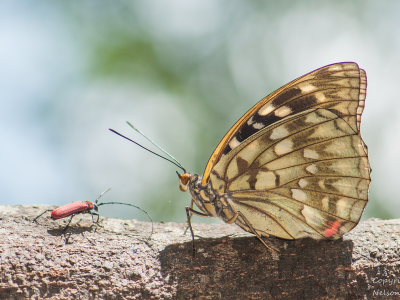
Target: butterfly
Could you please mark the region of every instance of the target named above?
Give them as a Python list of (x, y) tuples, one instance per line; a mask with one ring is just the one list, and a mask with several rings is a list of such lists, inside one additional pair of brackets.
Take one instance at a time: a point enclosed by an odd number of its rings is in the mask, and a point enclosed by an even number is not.
[[(344, 62), (324, 66), (292, 81), (261, 100), (239, 119), (225, 135), (212, 154), (206, 166), (202, 177), (196, 174), (188, 173), (178, 161), (149, 139), (154, 144), (171, 157), (170, 161), (182, 169), (184, 174), (178, 174), (181, 191), (189, 191), (192, 200), (186, 211), (194, 250), (194, 235), (190, 221), (193, 215), (205, 217), (217, 217), (229, 224), (236, 224), (246, 231), (255, 234), (268, 249), (277, 251), (266, 244), (262, 237), (273, 236), (289, 240), (309, 237), (319, 240), (323, 239), (336, 240), (356, 226), (360, 219), (367, 203), (371, 169), (369, 164), (367, 147), (361, 137), (360, 130), (361, 117), (365, 104), (367, 80), (365, 71), (352, 62)], [(193, 209), (195, 203), (200, 211)]]

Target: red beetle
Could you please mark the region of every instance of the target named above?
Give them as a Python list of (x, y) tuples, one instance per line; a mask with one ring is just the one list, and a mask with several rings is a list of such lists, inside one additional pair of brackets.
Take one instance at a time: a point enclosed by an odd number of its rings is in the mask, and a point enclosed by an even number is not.
[[(54, 220), (63, 218), (71, 216), (70, 220), (63, 230), (64, 233), (71, 222), (73, 217), (78, 214), (91, 213), (93, 223), (98, 223), (99, 220), (98, 207), (102, 205), (109, 204), (119, 204), (131, 206), (137, 208), (142, 211), (146, 213), (150, 219), (152, 223), (152, 229), (151, 234), (153, 234), (153, 221), (150, 215), (145, 211), (139, 207), (132, 204), (118, 202), (114, 202), (98, 203), (98, 201), (102, 195), (111, 189), (111, 187), (105, 191), (96, 199), (95, 203), (88, 201), (76, 201), (59, 207), (53, 210), (49, 209), (45, 211), (33, 219), (33, 223), (46, 212), (51, 211), (51, 218)], [(94, 222), (93, 215), (97, 216), (97, 220)], [(91, 211), (94, 210), (95, 212)]]
[(68, 204), (64, 205), (53, 210), (51, 214), (51, 218), (54, 220), (62, 218), (64, 218), (73, 214), (82, 213), (92, 213), (91, 212), (95, 207), (95, 206), (92, 202), (88, 201), (78, 201)]

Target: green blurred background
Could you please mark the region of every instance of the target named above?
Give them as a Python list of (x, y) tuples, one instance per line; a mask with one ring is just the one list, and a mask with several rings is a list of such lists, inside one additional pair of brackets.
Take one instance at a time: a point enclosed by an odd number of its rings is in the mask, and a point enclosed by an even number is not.
[[(149, 143), (126, 125), (125, 121), (131, 122), (179, 160), (188, 171), (202, 174), (209, 157), (224, 134), (247, 110), (262, 98), (288, 82), (319, 67), (340, 61), (354, 61), (366, 70), (368, 78), (367, 100), (362, 123), (363, 138), (369, 147), (371, 165), (373, 169), (369, 203), (363, 217), (400, 218), (400, 203), (396, 188), (400, 181), (400, 111), (398, 87), (400, 83), (400, 1), (288, 1), (186, 0), (140, 1), (114, 0), (52, 1), (4, 0), (0, 2), (0, 93), (1, 109), (0, 179), (1, 189), (0, 204), (64, 204), (78, 200), (93, 200), (108, 187), (113, 188), (101, 200), (127, 202), (138, 205), (149, 212), (156, 221), (171, 221), (182, 222), (186, 220), (184, 206), (190, 203), (190, 196), (179, 191), (175, 167), (108, 131), (112, 128), (151, 148)], [(136, 209), (116, 206), (101, 207), (100, 214), (104, 216), (147, 220), (146, 215)], [(194, 222), (220, 222), (196, 218)]]

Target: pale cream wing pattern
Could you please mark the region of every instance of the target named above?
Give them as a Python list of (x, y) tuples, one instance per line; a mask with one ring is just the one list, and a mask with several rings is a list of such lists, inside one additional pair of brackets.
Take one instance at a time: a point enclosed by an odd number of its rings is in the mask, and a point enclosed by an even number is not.
[(223, 138), (212, 154), (204, 172), (203, 179), (203, 185), (207, 183), (209, 178), (210, 172), (222, 157), (237, 147), (245, 140), (259, 131), (287, 117), (309, 109), (318, 108), (324, 108), (330, 110), (345, 120), (353, 130), (359, 133), (361, 117), (365, 104), (367, 80), (365, 71), (353, 62), (344, 62), (325, 66), (300, 77), (280, 88), (261, 100), (255, 105), (235, 123)]
[[(309, 237), (316, 239), (337, 239), (357, 225), (368, 200), (368, 192), (370, 181), (370, 168), (367, 154), (360, 137), (358, 128), (346, 119), (327, 109), (318, 108), (304, 111), (287, 117), (259, 131), (244, 141), (237, 147), (222, 157), (210, 172), (210, 179), (213, 188), (228, 205), (223, 212), (228, 219), (239, 211), (248, 219), (256, 232), (263, 236), (271, 235), (286, 239)], [(252, 233), (240, 215), (236, 220), (236, 224)]]

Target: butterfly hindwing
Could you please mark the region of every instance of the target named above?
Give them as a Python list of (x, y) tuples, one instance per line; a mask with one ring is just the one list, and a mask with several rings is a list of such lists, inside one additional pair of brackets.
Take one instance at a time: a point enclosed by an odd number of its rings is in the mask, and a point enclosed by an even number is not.
[(356, 63), (348, 62), (329, 65), (316, 70), (301, 77), (284, 86), (271, 94), (260, 101), (245, 114), (228, 132), (221, 141), (213, 153), (206, 167), (203, 177), (203, 185), (209, 180), (210, 173), (212, 169), (222, 157), (237, 147), (245, 140), (265, 128), (287, 117), (312, 108), (325, 108), (330, 110), (339, 116), (359, 135), (361, 117), (364, 107), (366, 92), (366, 78), (365, 71), (359, 68)]
[[(327, 238), (336, 239), (353, 228), (358, 223), (368, 199), (368, 191), (370, 180), (370, 170), (367, 154), (357, 128), (348, 123), (346, 119), (330, 110), (324, 109), (311, 109), (284, 118), (260, 130), (241, 143), (234, 149), (222, 157), (212, 170), (210, 176), (211, 185), (218, 194), (224, 196), (231, 209), (224, 212), (229, 219), (238, 210), (248, 219), (255, 230), (261, 235), (272, 235), (287, 239), (310, 237), (317, 239)], [(246, 230), (251, 231), (243, 220), (239, 217), (235, 222)]]

